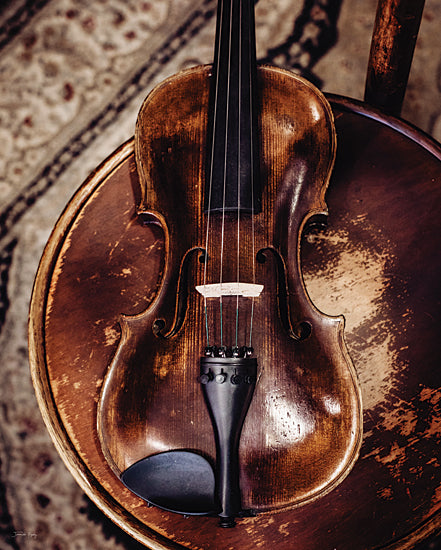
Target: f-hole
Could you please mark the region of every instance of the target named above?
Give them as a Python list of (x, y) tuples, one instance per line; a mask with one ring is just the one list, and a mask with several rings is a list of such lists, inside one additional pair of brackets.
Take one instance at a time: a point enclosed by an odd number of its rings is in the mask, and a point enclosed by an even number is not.
[(262, 264), (266, 262), (268, 256), (271, 256), (275, 262), (277, 277), (277, 300), (279, 316), (284, 329), (290, 337), (297, 341), (302, 341), (308, 338), (312, 332), (312, 326), (310, 322), (304, 320), (300, 320), (293, 325), (290, 315), (285, 264), (278, 251), (271, 247), (267, 247), (258, 251), (256, 258), (257, 262)]

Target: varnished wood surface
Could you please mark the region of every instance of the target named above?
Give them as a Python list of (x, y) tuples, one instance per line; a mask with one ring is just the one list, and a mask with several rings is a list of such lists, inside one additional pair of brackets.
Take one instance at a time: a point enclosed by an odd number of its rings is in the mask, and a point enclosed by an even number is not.
[[(441, 420), (440, 361), (440, 294), (441, 258), (438, 251), (441, 220), (438, 211), (441, 200), (441, 153), (439, 147), (404, 125), (369, 113), (334, 98), (338, 142), (337, 163), (327, 196), (330, 214), (328, 230), (304, 238), (302, 259), (306, 286), (314, 303), (327, 313), (346, 315), (346, 342), (360, 378), (363, 395), (365, 434), (360, 457), (347, 479), (326, 496), (299, 509), (245, 519), (233, 530), (219, 530), (216, 519), (182, 518), (149, 507), (126, 491), (121, 494), (120, 485), (101, 454), (95, 428), (97, 402), (106, 367), (119, 341), (118, 317), (121, 311), (132, 315), (144, 310), (154, 295), (162, 267), (158, 252), (164, 244), (155, 230), (128, 223), (134, 212), (136, 186), (132, 144), (128, 144), (88, 181), (68, 207), (50, 241), (37, 278), (31, 310), (31, 358), (34, 381), (43, 415), (63, 459), (88, 495), (121, 526), (151, 548), (193, 548), (214, 549), (271, 547), (308, 550), (321, 549), (411, 548), (441, 526), (440, 451)], [(76, 225), (88, 208), (91, 220), (100, 218), (101, 194), (113, 195), (120, 208), (108, 212), (107, 221), (93, 228), (93, 242), (74, 243)], [(82, 269), (84, 253), (92, 258), (96, 243), (109, 243), (108, 261), (98, 260), (88, 273)], [(90, 301), (77, 299), (89, 291), (103, 297), (99, 308), (90, 308)], [(133, 261), (130, 272), (114, 271), (126, 254)], [(56, 267), (61, 257), (72, 267), (68, 276)], [(131, 245), (145, 251), (144, 255), (135, 255)], [(64, 287), (64, 296), (57, 295), (58, 284)], [(145, 292), (135, 290), (142, 279)], [(72, 323), (81, 311), (82, 323)], [(92, 353), (102, 360), (89, 362)], [(104, 297), (112, 291), (112, 302)]]
[[(296, 343), (280, 321), (276, 304), (283, 301), (279, 287), (274, 254), (267, 252), (267, 261), (255, 267), (256, 282), (264, 287), (261, 297), (255, 300), (252, 343), (258, 363), (258, 382), (241, 435), (240, 458), (243, 509), (266, 511), (302, 504), (328, 492), (346, 476), (358, 455), (361, 439), (361, 399), (358, 381), (342, 338), (342, 319), (328, 317), (315, 310), (304, 293), (298, 261), (299, 236), (308, 219), (325, 211), (324, 195), (335, 156), (335, 134), (329, 105), (320, 93), (306, 81), (281, 69), (265, 68), (260, 69), (261, 120), (262, 212), (241, 220), (238, 251), (237, 214), (224, 219), (212, 213), (206, 274), (208, 282), (218, 282), (221, 260), (224, 281), (236, 281), (239, 258), (241, 282), (253, 282), (253, 254), (271, 247), (285, 263), (291, 325), (308, 321), (313, 327), (311, 337)], [(98, 410), (99, 433), (105, 455), (117, 475), (148, 455), (167, 450), (194, 449), (215, 462), (214, 438), (197, 377), (206, 342), (206, 323), (213, 339), (218, 338), (220, 325), (218, 299), (208, 304), (207, 324), (204, 318), (204, 302), (194, 286), (204, 284), (205, 269), (194, 253), (188, 274), (187, 310), (180, 330), (174, 334), (177, 291), (182, 283), (184, 258), (189, 251), (205, 249), (204, 170), (208, 101), (209, 67), (191, 69), (164, 82), (147, 97), (138, 117), (134, 146), (145, 190), (140, 210), (144, 217), (161, 221), (166, 239), (164, 273), (156, 300), (141, 314), (123, 318), (121, 343), (107, 371)], [(234, 346), (236, 319), (236, 299), (223, 300), (222, 316), (224, 344)], [(251, 300), (241, 299), (238, 312), (239, 346), (248, 344), (247, 328), (250, 324)], [(165, 320), (164, 334), (173, 334), (167, 339), (155, 337), (152, 328), (156, 319)], [(76, 230), (89, 234), (89, 215), (85, 213)], [(255, 252), (251, 244), (253, 228)]]
[(378, 3), (366, 80), (365, 100), (369, 105), (379, 108), (382, 112), (396, 116), (400, 116), (416, 42), (424, 8), (425, 0), (380, 0)]

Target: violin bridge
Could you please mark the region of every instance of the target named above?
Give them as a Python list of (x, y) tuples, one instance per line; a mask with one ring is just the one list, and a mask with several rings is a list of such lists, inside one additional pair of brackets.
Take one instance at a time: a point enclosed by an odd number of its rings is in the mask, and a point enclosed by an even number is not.
[(205, 298), (218, 298), (222, 296), (227, 296), (256, 297), (260, 295), (263, 289), (263, 285), (250, 283), (230, 282), (219, 283), (200, 285), (195, 287), (198, 292)]

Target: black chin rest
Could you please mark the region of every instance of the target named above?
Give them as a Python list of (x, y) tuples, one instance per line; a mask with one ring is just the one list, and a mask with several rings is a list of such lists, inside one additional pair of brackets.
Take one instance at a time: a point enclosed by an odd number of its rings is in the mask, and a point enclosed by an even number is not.
[(121, 479), (128, 489), (149, 503), (165, 510), (188, 515), (209, 515), (218, 513), (214, 498), (215, 492), (215, 476), (211, 464), (204, 458), (196, 453), (188, 451), (169, 451), (147, 457), (137, 462), (124, 471), (121, 475)]

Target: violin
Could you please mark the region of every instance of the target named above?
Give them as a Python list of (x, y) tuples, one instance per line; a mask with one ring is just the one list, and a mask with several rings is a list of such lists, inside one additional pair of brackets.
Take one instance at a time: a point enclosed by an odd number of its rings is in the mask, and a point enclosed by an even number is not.
[(142, 196), (136, 212), (141, 223), (159, 225), (165, 237), (165, 260), (159, 289), (152, 304), (137, 316), (122, 316), (120, 344), (104, 380), (97, 413), (99, 437), (104, 455), (112, 469), (128, 488), (151, 504), (184, 514), (219, 515), (222, 527), (233, 526), (237, 516), (297, 506), (326, 494), (346, 476), (358, 455), (362, 432), (360, 387), (344, 343), (342, 318), (330, 318), (315, 309), (304, 288), (299, 261), (300, 238), (305, 226), (326, 213), (324, 194), (335, 157), (335, 134), (332, 113), (327, 101), (311, 84), (287, 72), (272, 68), (257, 68), (255, 56), (253, 1), (219, 1), (214, 66), (191, 69), (166, 80), (151, 92), (140, 109), (135, 135), (135, 149)]
[[(287, 525), (313, 523), (315, 529), (304, 538), (305, 548), (318, 548), (333, 516), (340, 515), (342, 496), (371, 483), (358, 459), (363, 436), (361, 385), (344, 340), (344, 317), (326, 315), (312, 302), (304, 281), (305, 234), (322, 228), (328, 215), (325, 197), (336, 157), (336, 132), (333, 111), (325, 96), (309, 82), (288, 71), (255, 63), (254, 1), (219, 0), (213, 65), (188, 69), (162, 82), (149, 94), (139, 112), (134, 140), (124, 145), (93, 174), (75, 196), (54, 231), (40, 267), (31, 308), (31, 359), (36, 389), (46, 421), (59, 450), (77, 480), (114, 521), (151, 548), (193, 547), (201, 533), (211, 533), (203, 548), (255, 547), (267, 527), (266, 543), (293, 544)], [(342, 547), (349, 548), (347, 523), (342, 519)], [(80, 416), (77, 407), (86, 400), (87, 405)], [(361, 515), (367, 510), (359, 500)], [(87, 334), (91, 347), (83, 345)], [(85, 262), (84, 250), (92, 251)]]

